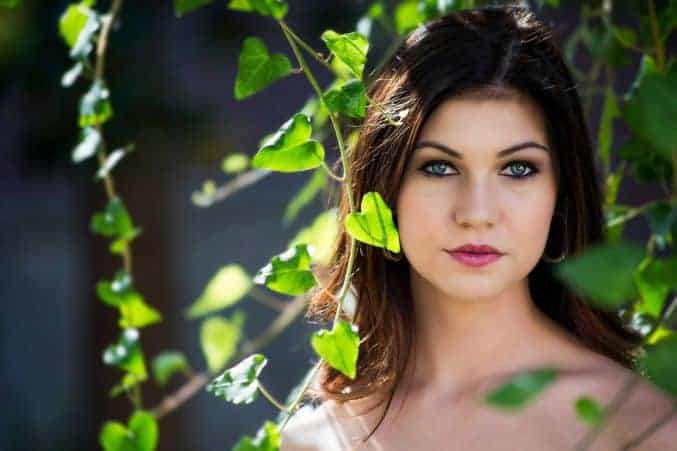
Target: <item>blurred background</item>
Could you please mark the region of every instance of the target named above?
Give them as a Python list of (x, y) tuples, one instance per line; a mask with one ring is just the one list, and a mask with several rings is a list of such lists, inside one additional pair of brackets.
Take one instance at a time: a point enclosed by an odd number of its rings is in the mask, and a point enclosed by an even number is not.
[[(146, 360), (167, 348), (183, 350), (196, 370), (205, 367), (199, 344), (199, 320), (186, 320), (184, 313), (219, 267), (237, 262), (253, 275), (326, 206), (319, 198), (287, 228), (280, 221), (287, 203), (308, 179), (309, 173), (275, 174), (209, 208), (196, 207), (190, 197), (208, 178), (222, 184), (228, 177), (219, 170), (224, 155), (233, 152), (255, 153), (259, 140), (289, 118), (313, 92), (303, 75), (287, 77), (241, 103), (234, 100), (233, 89), (239, 51), (245, 36), (261, 36), (272, 51), (292, 54), (280, 30), (268, 18), (227, 10), (227, 1), (219, 1), (177, 19), (170, 0), (124, 2), (119, 28), (111, 34), (106, 71), (115, 117), (106, 124), (106, 137), (115, 147), (134, 142), (137, 149), (120, 163), (114, 174), (118, 191), (143, 234), (133, 244), (135, 284), (148, 302), (163, 313), (165, 321), (141, 331)], [(73, 65), (58, 31), (58, 19), (70, 2), (27, 0), (19, 9), (0, 11), (0, 244), (2, 314), (0, 318), (0, 450), (98, 450), (97, 435), (102, 422), (111, 418), (126, 421), (131, 409), (125, 396), (110, 398), (106, 393), (119, 379), (121, 372), (102, 363), (101, 351), (118, 338), (117, 312), (101, 303), (94, 292), (96, 281), (110, 277), (119, 267), (119, 258), (108, 253), (106, 239), (89, 232), (90, 216), (107, 204), (102, 184), (94, 181), (95, 159), (76, 166), (69, 157), (78, 140), (78, 103), (86, 83), (80, 82), (69, 88), (60, 87), (61, 75)], [(262, 398), (247, 406), (231, 405), (203, 391), (161, 421), (159, 450), (228, 449), (244, 434), (253, 435), (265, 419), (273, 419), (278, 411)], [(262, 352), (270, 359), (261, 379), (278, 398), (283, 400), (315, 361), (307, 339), (314, 326), (299, 320)], [(325, 50), (319, 36), (326, 28), (349, 32), (371, 4), (364, 1), (330, 1), (292, 0), (286, 22), (317, 50)], [(560, 43), (576, 27), (580, 2), (566, 0), (558, 10), (544, 9), (541, 17), (553, 25)], [(263, 329), (277, 313), (256, 302), (241, 303), (247, 314), (245, 333), (251, 337)], [(656, 187), (629, 182), (621, 186), (620, 201), (631, 205), (658, 195)], [(150, 380), (143, 385), (145, 405), (151, 406), (183, 382), (177, 377), (162, 391)], [(637, 60), (617, 72), (617, 86), (628, 87), (637, 69)], [(370, 70), (390, 42), (372, 41), (366, 72)], [(322, 87), (334, 77), (313, 61), (309, 62)], [(639, 220), (628, 225), (627, 236), (646, 236), (645, 223)], [(596, 131), (600, 104), (593, 103), (589, 126)], [(332, 164), (337, 157), (335, 140), (324, 142)], [(582, 52), (575, 56), (584, 68), (587, 56)], [(624, 130), (617, 130), (617, 139), (622, 141)], [(99, 10), (105, 10), (109, 2), (100, 2)], [(631, 12), (625, 21), (632, 27)]]

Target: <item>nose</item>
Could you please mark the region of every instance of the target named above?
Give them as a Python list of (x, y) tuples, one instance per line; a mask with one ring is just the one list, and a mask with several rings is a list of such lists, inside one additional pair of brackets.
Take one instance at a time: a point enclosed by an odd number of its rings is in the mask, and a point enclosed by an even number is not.
[(463, 184), (456, 193), (456, 198), (455, 207), (452, 214), (455, 222), (462, 227), (492, 227), (496, 222), (498, 198), (490, 183), (490, 181), (474, 183), (470, 182)]

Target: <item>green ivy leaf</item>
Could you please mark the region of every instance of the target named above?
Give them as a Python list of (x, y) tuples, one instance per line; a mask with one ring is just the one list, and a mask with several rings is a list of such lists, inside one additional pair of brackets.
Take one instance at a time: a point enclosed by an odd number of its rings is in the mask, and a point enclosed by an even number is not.
[(623, 114), (633, 132), (644, 139), (650, 142), (667, 158), (677, 152), (677, 128), (674, 123), (674, 119), (677, 115), (677, 64), (672, 64), (666, 74), (660, 73), (649, 56), (644, 56), (639, 73), (631, 89), (625, 97), (626, 102), (623, 106)]
[(195, 10), (208, 4), (212, 3), (213, 0), (174, 0), (173, 3), (176, 17), (181, 17), (183, 14), (191, 12)]
[(186, 316), (189, 318), (195, 318), (224, 309), (235, 304), (243, 298), (250, 290), (253, 284), (250, 275), (239, 265), (235, 264), (231, 264), (220, 268), (208, 283), (200, 297), (187, 309)]
[(325, 100), (329, 109), (333, 112), (341, 113), (349, 117), (361, 119), (365, 116), (367, 101), (366, 93), (364, 85), (361, 80), (353, 79), (344, 84), (338, 88), (333, 88), (325, 94)]
[(163, 318), (159, 311), (147, 304), (142, 296), (137, 292), (133, 291), (125, 295), (123, 301), (119, 304), (120, 318), (118, 323), (121, 328), (143, 328), (161, 322)]
[(158, 428), (156, 419), (151, 413), (139, 410), (135, 412), (129, 419), (127, 428), (126, 426), (116, 421), (109, 421), (105, 423), (100, 432), (99, 437), (99, 443), (105, 451), (152, 451), (156, 449), (158, 437)]
[(381, 196), (378, 192), (368, 192), (363, 197), (361, 203), (361, 212), (350, 213), (345, 220), (346, 231), (354, 238), (359, 241), (378, 247), (386, 249), (396, 253), (400, 253), (400, 247), (399, 234), (393, 220), (392, 212)]
[(93, 156), (99, 149), (102, 141), (101, 136), (97, 129), (92, 127), (86, 127), (81, 132), (80, 143), (72, 150), (72, 161), (77, 164)]
[(160, 386), (165, 386), (172, 377), (174, 375), (178, 373), (189, 375), (190, 371), (190, 367), (184, 354), (178, 351), (165, 351), (154, 357), (152, 364), (153, 374), (156, 381)]
[(139, 342), (139, 333), (137, 329), (130, 328), (122, 331), (117, 343), (110, 345), (105, 349), (102, 357), (104, 364), (117, 367), (136, 376), (141, 380), (147, 379), (147, 373), (144, 359)]
[(575, 405), (576, 412), (579, 418), (588, 424), (594, 426), (600, 424), (604, 416), (603, 408), (600, 405), (596, 400), (590, 397), (585, 396), (577, 398)]
[(632, 135), (630, 139), (624, 143), (616, 152), (619, 157), (629, 163), (630, 172), (638, 182), (643, 182), (645, 183), (657, 181), (670, 181), (672, 178), (673, 170), (671, 160), (660, 151), (650, 142), (637, 135)]
[(113, 114), (112, 107), (109, 100), (109, 92), (103, 80), (95, 80), (90, 89), (82, 98), (80, 104), (80, 110), (79, 123), (80, 127), (85, 127), (98, 125), (102, 124), (111, 118)]
[(227, 174), (236, 174), (242, 172), (248, 168), (249, 162), (249, 155), (242, 153), (234, 153), (229, 155), (223, 160), (222, 165), (222, 170)]
[(554, 275), (593, 305), (599, 308), (611, 311), (616, 310), (634, 299), (637, 294), (633, 281), (633, 276), (645, 254), (645, 249), (632, 243), (620, 242), (611, 244), (599, 244), (589, 248), (581, 255), (568, 259), (554, 267)]
[(484, 401), (488, 404), (506, 410), (520, 409), (528, 405), (540, 393), (556, 379), (557, 375), (556, 370), (549, 368), (542, 368), (522, 372), (516, 375), (496, 389), (492, 390), (485, 396)]
[(59, 20), (59, 32), (69, 48), (74, 47), (80, 34), (89, 20), (95, 13), (83, 2), (70, 4), (61, 16)]
[(311, 202), (317, 195), (327, 184), (327, 173), (323, 168), (319, 168), (314, 171), (312, 175), (305, 185), (301, 188), (291, 201), (286, 206), (283, 218), (283, 223), (285, 226), (290, 224), (297, 216), (300, 211)]
[(265, 140), (262, 146), (253, 157), (252, 167), (259, 169), (268, 169), (283, 172), (291, 172), (302, 171), (319, 167), (324, 160), (325, 150), (321, 143), (311, 138), (312, 132), (310, 118), (302, 113), (297, 113), (283, 124), (278, 131)]
[(93, 42), (95, 34), (100, 29), (100, 22), (98, 14), (92, 10), (84, 26), (78, 35), (77, 39), (70, 51), (69, 55), (72, 59), (81, 60), (85, 60), (95, 47)]
[(242, 100), (264, 89), (276, 81), (287, 76), (292, 73), (292, 66), (291, 62), (286, 55), (279, 53), (271, 55), (262, 39), (255, 37), (248, 37), (244, 40), (238, 63), (238, 70), (234, 87), (234, 96), (236, 100)]
[(261, 354), (253, 354), (227, 370), (217, 377), (206, 387), (207, 391), (212, 393), (216, 396), (234, 404), (238, 404), (243, 403), (248, 404), (254, 401), (258, 396), (258, 376), (267, 363), (265, 356)]
[(83, 63), (79, 60), (73, 67), (63, 74), (61, 81), (61, 85), (64, 87), (68, 87), (72, 86), (80, 75), (82, 74), (84, 67)]
[(314, 275), (310, 269), (311, 257), (309, 251), (312, 252), (312, 248), (305, 243), (301, 243), (272, 258), (270, 262), (258, 271), (253, 281), (257, 284), (264, 285), (276, 292), (294, 296), (303, 294), (315, 286), (317, 282)]
[(239, 440), (232, 450), (235, 451), (279, 451), (281, 444), (281, 436), (277, 424), (271, 421), (266, 420), (263, 426), (258, 430), (256, 435), (253, 439), (249, 436), (245, 436)]
[(659, 259), (645, 258), (639, 266), (639, 268), (635, 275), (634, 280), (641, 296), (641, 301), (635, 307), (637, 312), (650, 315), (654, 319), (659, 319), (664, 306), (664, 303), (669, 291), (677, 289), (677, 255), (673, 255), (665, 259)]
[(649, 381), (659, 388), (673, 396), (677, 396), (677, 335), (671, 333), (663, 337), (652, 344), (645, 345), (646, 354), (638, 358), (637, 367), (643, 375), (645, 375)]
[(288, 10), (288, 4), (283, 0), (231, 0), (228, 6), (229, 9), (234, 10), (248, 12), (254, 12), (264, 16), (270, 16), (277, 20), (280, 20), (284, 18)]
[(121, 200), (116, 197), (109, 201), (103, 212), (95, 213), (92, 217), (90, 224), (90, 228), (91, 232), (108, 237), (114, 237), (114, 236), (131, 240), (139, 235), (141, 229), (134, 227), (130, 216)]
[(245, 313), (240, 310), (236, 310), (229, 319), (216, 316), (207, 319), (201, 324), (200, 337), (201, 347), (209, 368), (210, 372), (215, 372), (220, 370), (235, 354), (237, 347), (242, 335), (242, 330), (245, 319)]
[(344, 34), (339, 34), (332, 30), (327, 30), (322, 33), (321, 38), (333, 55), (339, 59), (349, 67), (352, 73), (356, 78), (361, 79), (362, 77), (369, 47), (369, 42), (363, 35), (357, 32), (352, 32)]
[(105, 303), (114, 307), (118, 307), (124, 300), (125, 295), (126, 295), (133, 290), (131, 276), (126, 270), (123, 269), (116, 272), (113, 278), (110, 282), (106, 280), (99, 281), (96, 287), (96, 291), (99, 298)]
[(337, 208), (333, 208), (323, 212), (316, 216), (311, 225), (301, 229), (291, 241), (288, 245), (288, 248), (304, 243), (313, 249), (311, 257), (311, 261), (327, 267), (337, 244), (339, 229), (339, 221)]
[(403, 36), (414, 30), (419, 25), (423, 23), (427, 18), (424, 10), (419, 8), (419, 0), (406, 0), (398, 3), (394, 13), (394, 21), (396, 30), (399, 35)]
[(357, 326), (346, 321), (342, 320), (335, 323), (331, 331), (324, 329), (318, 331), (313, 334), (311, 338), (311, 344), (316, 353), (328, 363), (333, 368), (339, 371), (351, 379), (355, 379), (356, 375), (360, 340)]

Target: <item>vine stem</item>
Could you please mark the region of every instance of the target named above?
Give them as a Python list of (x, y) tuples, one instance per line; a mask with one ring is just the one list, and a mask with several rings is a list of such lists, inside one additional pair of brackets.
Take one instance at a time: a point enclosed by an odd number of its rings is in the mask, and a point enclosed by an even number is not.
[(578, 443), (575, 448), (576, 451), (584, 451), (588, 449), (599, 435), (608, 422), (608, 419), (614, 415), (622, 404), (628, 397), (632, 391), (640, 381), (641, 377), (639, 374), (633, 372), (620, 390), (616, 394), (607, 407), (605, 408), (602, 421), (595, 426), (589, 429), (584, 437)]
[(626, 451), (632, 449), (636, 447), (643, 441), (651, 435), (662, 426), (670, 420), (673, 416), (677, 414), (677, 404), (675, 404), (670, 411), (669, 411), (662, 417), (643, 431), (643, 432), (623, 445), (620, 451)]
[[(306, 304), (306, 300), (304, 296), (298, 296), (288, 303), (285, 308), (268, 327), (265, 331), (254, 339), (243, 344), (237, 354), (230, 359), (229, 362), (238, 361), (246, 357), (264, 347), (282, 333), (301, 313)], [(208, 383), (213, 374), (204, 371), (193, 374), (181, 387), (171, 394), (162, 399), (151, 411), (158, 421), (182, 405), (190, 399)]]
[(649, 0), (648, 3), (650, 21), (652, 34), (655, 46), (656, 57), (656, 61), (659, 69), (662, 71), (665, 69), (665, 54), (663, 46), (663, 42), (661, 38), (660, 33), (659, 26), (656, 14), (654, 0)]
[[(346, 150), (342, 134), (337, 120), (335, 116), (327, 106), (323, 95), (319, 86), (292, 36), (288, 31), (289, 29), (283, 20), (278, 20), (279, 24), (295, 55), (299, 63), (322, 104), (326, 108), (336, 136), (343, 167), (343, 177), (349, 204), (349, 208), (351, 213), (355, 211), (355, 203), (352, 191), (352, 184)], [(356, 240), (351, 236), (351, 242), (348, 265), (344, 279), (338, 298), (338, 303), (334, 320), (334, 326), (339, 320), (344, 298), (348, 291), (350, 284), (356, 251)], [(279, 428), (280, 432), (282, 431), (290, 419), (324, 360), (320, 358), (305, 381), (289, 408), (289, 414), (283, 420)]]
[(258, 387), (262, 394), (276, 407), (280, 410), (285, 412), (287, 411), (287, 407), (277, 400), (264, 386), (259, 380), (258, 383)]

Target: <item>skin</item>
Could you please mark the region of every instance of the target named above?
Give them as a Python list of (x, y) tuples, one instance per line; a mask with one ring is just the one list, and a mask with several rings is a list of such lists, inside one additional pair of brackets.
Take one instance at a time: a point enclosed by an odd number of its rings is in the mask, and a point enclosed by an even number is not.
[[(537, 146), (549, 148), (542, 115), (534, 104), (518, 94), (508, 99), (477, 100), (463, 97), (446, 100), (431, 113), (422, 128), (417, 142), (435, 142), (462, 153), (461, 160), (427, 144), (417, 149), (407, 164), (395, 210), (402, 250), (410, 265), (410, 279), (417, 320), (416, 348), (403, 382), (397, 389), (385, 420), (366, 446), (354, 441), (354, 449), (395, 450), (429, 449), (528, 450), (570, 450), (588, 429), (576, 416), (573, 405), (579, 396), (591, 395), (605, 406), (633, 373), (608, 358), (592, 352), (536, 308), (529, 292), (527, 277), (543, 255), (558, 194), (554, 155)], [(669, 398), (644, 381), (592, 449), (616, 449), (672, 407)], [(558, 379), (531, 406), (514, 416), (483, 405), (480, 396), (522, 370), (547, 366), (558, 368)], [(328, 401), (324, 406), (336, 420), (340, 434), (355, 440), (368, 434), (381, 416), (381, 407), (365, 414), (373, 399), (362, 399), (339, 405)], [(466, 267), (444, 251), (468, 243), (487, 243), (504, 254), (496, 261), (482, 267)], [(640, 449), (666, 449), (660, 444), (677, 439), (677, 421), (673, 422)], [(525, 141), (536, 144), (499, 158), (498, 152)], [(289, 429), (283, 450), (313, 449), (293, 446), (293, 429)], [(509, 177), (530, 174), (535, 175), (521, 179)], [(424, 170), (443, 176), (425, 176)]]

